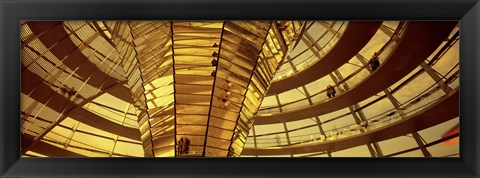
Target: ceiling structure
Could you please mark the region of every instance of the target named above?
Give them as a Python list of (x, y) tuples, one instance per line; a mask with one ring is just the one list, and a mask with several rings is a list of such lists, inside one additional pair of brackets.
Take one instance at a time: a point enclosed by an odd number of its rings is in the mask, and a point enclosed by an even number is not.
[[(387, 22), (283, 21), (97, 21), (37, 22), (21, 23), (22, 51), (22, 109), (22, 152), (23, 156), (82, 157), (178, 157), (317, 156), (323, 157), (348, 156), (372, 157), (395, 156), (458, 156), (458, 142), (452, 147), (439, 148), (438, 144), (458, 137), (458, 133), (442, 137), (444, 133), (458, 126), (458, 87), (459, 83), (458, 28), (457, 22)], [(189, 140), (189, 152), (185, 153), (179, 150), (181, 138)], [(372, 70), (369, 64), (371, 55), (381, 61), (378, 69)], [(327, 85), (333, 86), (338, 94), (328, 99), (325, 89)], [(391, 142), (403, 143), (401, 148)]]

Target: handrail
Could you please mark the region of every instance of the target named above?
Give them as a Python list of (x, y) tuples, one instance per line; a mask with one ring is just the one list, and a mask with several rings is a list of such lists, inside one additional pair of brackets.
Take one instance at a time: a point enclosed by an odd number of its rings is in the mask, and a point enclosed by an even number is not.
[[(452, 37), (437, 53), (429, 62), (428, 65), (431, 66), (441, 59), (446, 52), (446, 51), (458, 41), (459, 34), (457, 31)], [(421, 69), (413, 75), (411, 76), (396, 87), (391, 90), (392, 94), (394, 93), (405, 86), (405, 84), (414, 79), (419, 75), (423, 73), (424, 71), (425, 70)], [(364, 108), (369, 106), (374, 103), (386, 97), (386, 95), (383, 96), (378, 98), (368, 103), (361, 107), (356, 109), (356, 111)], [(350, 114), (346, 113), (339, 116), (333, 118), (326, 121), (322, 122), (322, 124), (330, 122), (334, 120), (340, 119)], [(284, 133), (285, 132), (274, 132), (276, 133), (272, 133), (264, 134), (265, 135), (272, 135)], [(455, 65), (451, 70), (444, 75), (447, 76), (455, 69)], [(382, 115), (392, 111), (393, 110), (389, 110), (379, 114), (377, 115)], [(313, 125), (303, 127), (303, 128), (307, 128), (316, 126), (318, 124), (311, 124)], [(291, 131), (295, 131), (299, 129), (292, 129), (294, 130), (289, 130)], [(449, 80), (444, 77), (441, 78), (444, 79)], [(428, 90), (427, 88), (425, 91)], [(451, 75), (450, 78), (452, 77)]]
[[(311, 82), (316, 79), (320, 78), (327, 75), (348, 61), (362, 49), (371, 39), (377, 31), (382, 22), (380, 21), (373, 21), (369, 22), (349, 22), (348, 26), (343, 33), (341, 38), (335, 43), (333, 48), (327, 53), (313, 64), (301, 70), (295, 74), (276, 81), (272, 83), (267, 94), (269, 96), (283, 92)], [(309, 51), (316, 51), (313, 48)], [(316, 39), (308, 39), (312, 41)], [(314, 45), (318, 47), (318, 43)], [(302, 80), (298, 79), (302, 78)]]
[[(435, 83), (415, 96), (408, 100), (403, 103), (400, 104), (400, 107), (406, 108), (405, 107), (404, 105), (415, 100), (420, 99), (420, 95), (427, 95), (423, 93), (425, 93), (440, 82), (441, 81), (435, 81)], [(458, 71), (458, 70), (448, 78), (444, 76), (449, 76), (451, 72), (452, 73), (454, 69), (458, 67), (459, 63), (458, 63), (448, 71), (442, 78), (450, 82), (447, 82), (447, 84), (452, 82), (458, 78), (459, 77), (454, 74), (459, 72)], [(396, 88), (392, 89), (392, 94), (402, 88), (404, 83), (407, 83), (416, 78), (416, 77), (424, 72), (424, 70), (419, 70), (418, 72), (413, 75), (396, 87)], [(328, 120), (322, 122), (322, 124), (324, 124), (335, 120), (340, 119), (350, 114), (350, 112), (346, 113)], [(313, 127), (315, 127), (319, 124), (317, 123), (310, 125), (299, 128), (289, 130), (286, 132), (291, 132), (303, 129)], [(375, 103), (380, 99), (381, 99), (387, 96), (385, 94), (384, 96), (372, 101), (371, 102), (366, 104), (360, 108), (355, 109), (359, 110), (369, 106), (374, 103)], [(268, 134), (255, 135), (255, 137), (259, 137), (264, 136), (280, 134), (285, 133), (284, 131), (279, 131), (281, 132), (266, 133)], [(435, 57), (431, 60), (429, 64), (433, 65), (437, 61), (444, 55), (435, 55)], [(379, 117), (395, 110), (394, 108), (381, 113), (371, 117), (373, 118), (378, 117)], [(448, 49), (444, 47), (436, 54), (440, 53), (444, 54), (445, 52), (444, 51)], [(434, 91), (441, 89), (437, 86)], [(454, 44), (448, 44), (447, 42), (446, 46), (450, 46)], [(313, 134), (306, 134), (302, 136), (308, 136)], [(454, 37), (458, 38), (458, 35), (454, 35)], [(261, 138), (257, 138), (257, 140), (260, 139), (261, 141)], [(252, 137), (251, 135), (250, 138)]]
[[(321, 57), (318, 57), (313, 60), (308, 60), (315, 56), (325, 54), (335, 46), (336, 42), (342, 37), (343, 33), (347, 27), (343, 21), (336, 33), (332, 35), (332, 36), (316, 53), (312, 53), (309, 57), (305, 58), (295, 66), (297, 68), (303, 65), (302, 69), (304, 69), (309, 66), (313, 63), (321, 59)], [(297, 71), (289, 74), (290, 71), (293, 71), (292, 67), (288, 68), (277, 71), (274, 78), (272, 82), (275, 82), (282, 79), (295, 74), (301, 71), (302, 70), (297, 70)], [(325, 35), (329, 33), (328, 30), (308, 47), (304, 50), (291, 58), (292, 62), (296, 59), (303, 54), (308, 51), (314, 46), (321, 40), (322, 40)], [(303, 37), (298, 37), (301, 38)]]
[[(443, 57), (443, 56), (458, 40), (459, 35), (458, 30), (447, 43), (437, 53), (429, 62), (427, 65), (432, 66)], [(421, 69), (391, 90), (392, 95), (393, 94), (402, 88), (408, 83), (424, 72), (425, 70)], [(447, 84), (452, 82), (459, 77), (453, 74), (449, 77), (444, 77), (449, 75), (459, 64), (458, 63), (448, 71), (442, 78), (448, 81)], [(430, 89), (440, 81), (436, 81), (436, 82), (416, 96), (405, 102), (400, 104), (401, 107), (405, 107), (403, 105), (415, 99)], [(361, 107), (354, 110), (357, 111), (369, 106), (374, 103), (386, 97), (386, 95), (382, 96), (366, 104)], [(350, 112), (346, 113), (338, 116), (322, 122), (324, 124), (335, 120), (340, 119), (350, 114)], [(317, 123), (310, 125), (290, 130), (286, 131), (291, 132), (312, 127), (315, 127), (319, 124)], [(264, 134), (254, 136), (258, 137), (272, 135), (281, 134), (286, 132), (281, 131), (279, 132), (275, 132)], [(378, 117), (394, 110), (395, 109), (391, 109), (372, 117)], [(440, 89), (437, 86), (436, 89)], [(457, 70), (456, 74), (459, 71)], [(304, 136), (311, 135), (309, 134)]]
[[(403, 35), (404, 30), (406, 27), (406, 23), (402, 22), (401, 22), (398, 27), (397, 29), (392, 36), (392, 38), (386, 43), (382, 47), (379, 51), (377, 56), (381, 54), (385, 51), (386, 47), (393, 43), (396, 39), (393, 39), (401, 35)], [(365, 69), (367, 69), (369, 65), (367, 64), (358, 69), (348, 76), (346, 77), (342, 80), (338, 82), (338, 84), (332, 86), (338, 90), (342, 91), (344, 90), (338, 87), (342, 85), (352, 78)], [(285, 107), (286, 106), (309, 99), (309, 98), (303, 98), (298, 100), (285, 103), (281, 105), (281, 107)], [(314, 94), (310, 94), (310, 98), (314, 98), (315, 97), (320, 95), (326, 93), (326, 89), (324, 89)], [(280, 106), (276, 105), (278, 106), (272, 106), (268, 107), (260, 108), (259, 114), (261, 115), (263, 111), (271, 109), (277, 108)], [(299, 106), (292, 108), (282, 108), (283, 111), (298, 109), (299, 108), (307, 106), (305, 105), (301, 106)], [(326, 99), (328, 99), (324, 95), (323, 100), (319, 100), (317, 101), (322, 101)], [(350, 87), (352, 87), (351, 84)]]
[[(245, 148), (242, 154), (247, 155), (272, 155), (291, 154), (308, 153), (312, 150), (320, 151), (333, 150), (340, 150), (366, 144), (366, 143), (377, 142), (390, 139), (413, 132), (429, 128), (455, 118), (459, 116), (459, 107), (451, 107), (451, 102), (455, 103), (459, 102), (459, 88), (457, 87), (447, 94), (440, 98), (433, 104), (412, 115), (407, 118), (398, 120), (394, 123), (375, 128), (371, 127), (365, 132), (357, 132), (355, 136), (345, 138), (345, 137), (339, 137), (321, 142), (297, 145), (263, 148)], [(434, 115), (437, 119), (431, 119)], [(354, 134), (351, 131), (350, 134)]]
[[(438, 139), (435, 141), (429, 143), (424, 146), (427, 148), (428, 148), (432, 146), (436, 145), (442, 142), (450, 140), (458, 137), (459, 136), (458, 132), (457, 134), (451, 135), (450, 136)], [(401, 154), (406, 153), (420, 149), (420, 147), (417, 147), (409, 149), (400, 151), (387, 155), (382, 156), (384, 157), (388, 157), (395, 156)], [(327, 152), (324, 152), (320, 153), (316, 153), (308, 155), (304, 155), (300, 157), (307, 157), (320, 155), (327, 154)], [(457, 153), (453, 154), (444, 156), (440, 156), (440, 157), (444, 157), (455, 156), (459, 154)]]
[[(346, 107), (359, 102), (372, 96), (394, 84), (407, 75), (427, 59), (430, 54), (435, 51), (451, 32), (455, 24), (454, 22), (434, 22), (428, 23), (410, 22), (404, 36), (397, 41), (392, 47), (388, 47), (384, 52), (380, 54), (380, 60), (384, 59), (385, 61), (380, 67), (369, 75), (367, 79), (361, 81), (355, 85), (351, 85), (351, 89), (347, 92), (341, 93), (333, 98), (322, 102), (316, 102), (316, 98), (311, 98), (315, 102), (313, 105), (290, 111), (278, 113), (258, 115), (255, 124), (261, 125), (270, 124), (288, 121), (294, 121), (303, 119), (307, 117), (312, 117), (332, 112)], [(424, 44), (424, 48), (416, 48), (414, 44)], [(393, 51), (392, 53), (384, 54), (386, 51)], [(435, 29), (434, 32), (425, 34), (424, 32), (429, 32)], [(404, 55), (408, 52), (408, 56)]]
[[(432, 84), (421, 92), (415, 96), (408, 100), (402, 103), (400, 103), (400, 108), (401, 106), (404, 110), (405, 109), (411, 106), (406, 106), (404, 105), (415, 104), (419, 102), (412, 103), (413, 101), (421, 98), (426, 95), (431, 95), (429, 94), (439, 90), (438, 84), (444, 80), (439, 80)], [(384, 116), (384, 115), (388, 113), (396, 112), (396, 111), (395, 107), (391, 109), (383, 112), (379, 114), (375, 115), (368, 119), (368, 120), (372, 120), (376, 122), (382, 121), (386, 117), (390, 117), (388, 116)], [(323, 124), (342, 118), (347, 115), (349, 115), (349, 113), (330, 119), (321, 123)], [(306, 134), (294, 136), (290, 136), (289, 138), (303, 137), (308, 136), (318, 135), (318, 133), (314, 134)], [(259, 135), (255, 135), (255, 137), (260, 137), (264, 136), (280, 134), (284, 133), (286, 132), (279, 132), (275, 133), (272, 133)], [(445, 75), (446, 76), (453, 72), (454, 69), (458, 67), (458, 63), (448, 71)], [(349, 126), (343, 126), (345, 127), (334, 128), (336, 129), (326, 130), (325, 132), (337, 131), (347, 127)], [(257, 141), (260, 140), (269, 140), (273, 138), (256, 138)], [(307, 127), (312, 127), (317, 126), (317, 123), (309, 126), (304, 126)], [(290, 132), (298, 130), (299, 129), (294, 129), (292, 130), (287, 131)], [(458, 77), (454, 76), (454, 80), (458, 79)], [(382, 116), (384, 117), (382, 118), (377, 118), (380, 117)], [(410, 113), (409, 111), (405, 114)], [(285, 137), (280, 137), (283, 138), (287, 138)], [(433, 89), (431, 88), (436, 87)], [(417, 109), (414, 110), (418, 110), (418, 107)], [(398, 115), (397, 117), (394, 118), (398, 118)], [(249, 137), (252, 138), (252, 136)], [(426, 106), (421, 106), (424, 107)], [(259, 144), (258, 142), (256, 143)], [(274, 142), (269, 142), (272, 143)]]
[[(429, 143), (424, 145), (427, 148), (431, 146), (433, 146), (443, 142), (446, 141), (459, 137), (459, 133), (455, 133), (457, 134), (450, 135), (446, 137), (441, 138)], [(417, 147), (413, 148), (404, 150), (394, 153), (388, 155), (384, 155), (384, 157), (390, 157), (406, 153), (417, 150), (421, 149), (419, 148), (421, 147)]]
[[(447, 44), (445, 44), (442, 48), (432, 59), (429, 63), (430, 67), (431, 66), (437, 62), (439, 58), (443, 57), (444, 53), (458, 40), (459, 33), (457, 32)], [(368, 66), (362, 66), (362, 68), (360, 68), (339, 82), (340, 85), (346, 81), (347, 80), (351, 78), (356, 74), (357, 74), (363, 69), (367, 67)], [(298, 100), (284, 103), (282, 103), (281, 107), (282, 107), (290, 105), (309, 99), (309, 98), (303, 98)], [(267, 110), (279, 108), (279, 105), (275, 105), (277, 106), (272, 106), (260, 108), (259, 114), (261, 114), (267, 111)], [(326, 92), (326, 90), (322, 90), (318, 92), (319, 93), (309, 95), (311, 99), (313, 97)], [(303, 106), (298, 106), (294, 108), (282, 108), (283, 111), (290, 110), (291, 110), (302, 107)], [(340, 90), (337, 85), (333, 86), (339, 90)]]
[[(386, 118), (382, 118), (377, 120), (375, 119), (380, 115), (376, 115), (367, 120), (367, 121), (360, 124), (353, 124), (329, 130), (324, 131), (325, 133), (332, 132), (336, 133), (337, 134), (333, 136), (329, 134), (321, 135), (321, 137), (315, 137), (314, 139), (299, 141), (298, 142), (284, 145), (278, 145), (281, 146), (286, 146), (299, 144), (306, 143), (316, 140), (321, 140), (323, 135), (327, 141), (329, 139), (327, 138), (338, 137), (338, 133), (342, 134), (344, 128), (345, 129), (351, 129), (346, 131), (354, 131), (364, 129), (369, 129), (369, 126), (373, 126), (368, 124), (369, 123), (378, 123), (381, 121), (385, 122), (389, 122), (394, 121), (402, 117), (400, 116), (390, 117), (389, 119), (385, 120), (384, 119)], [(432, 104), (436, 101), (440, 100), (443, 97), (439, 97), (425, 104), (424, 104), (417, 108), (407, 112), (404, 113), (406, 114), (414, 113), (413, 112), (431, 105)], [(276, 143), (274, 142), (260, 142), (259, 144), (258, 140), (275, 140), (275, 138), (256, 138), (257, 142), (256, 145), (263, 144)], [(313, 134), (306, 134), (302, 135), (292, 136), (289, 137), (290, 139), (295, 138), (309, 136), (313, 136)], [(352, 126), (355, 126), (355, 128), (351, 130)], [(409, 103), (410, 102), (406, 102), (402, 104)], [(436, 83), (432, 85), (435, 85), (439, 83)], [(282, 138), (287, 138), (285, 137), (279, 137)], [(385, 112), (386, 113), (390, 111)], [(364, 124), (366, 125), (361, 125)], [(319, 134), (314, 134), (317, 135)]]

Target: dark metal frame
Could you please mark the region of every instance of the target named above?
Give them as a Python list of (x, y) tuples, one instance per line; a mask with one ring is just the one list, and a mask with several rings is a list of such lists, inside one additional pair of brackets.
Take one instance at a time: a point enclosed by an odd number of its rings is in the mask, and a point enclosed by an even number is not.
[[(348, 0), (327, 1), (303, 0), (196, 0), (157, 1), (149, 0), (138, 1), (130, 0), (83, 0), (0, 0), (0, 53), (1, 57), (0, 64), (0, 177), (27, 177), (31, 176), (52, 177), (82, 176), (107, 177), (186, 176), (208, 177), (215, 176), (256, 177), (310, 177), (403, 177), (407, 176), (454, 177), (479, 177), (480, 173), (479, 152), (480, 148), (479, 125), (480, 81), (479, 77), (480, 61), (480, 4), (478, 0), (393, 0), (389, 1), (375, 0), (352, 1)], [(110, 159), (100, 158), (69, 159), (65, 158), (20, 158), (20, 42), (20, 20), (86, 20), (204, 20), (208, 19), (227, 20), (246, 20), (253, 19), (272, 20), (276, 19), (321, 20), (461, 20), (461, 48), (460, 52), (461, 60), (461, 117), (460, 158), (397, 158), (393, 159), (361, 158), (240, 158), (235, 159), (223, 158), (206, 158), (202, 159), (184, 158), (167, 159), (127, 158), (114, 158)]]

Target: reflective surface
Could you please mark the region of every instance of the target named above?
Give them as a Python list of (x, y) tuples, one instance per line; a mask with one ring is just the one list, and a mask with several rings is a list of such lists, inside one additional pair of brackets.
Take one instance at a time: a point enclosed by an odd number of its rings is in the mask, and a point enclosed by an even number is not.
[[(381, 68), (395, 51), (406, 30), (409, 22), (384, 21), (368, 43), (349, 61), (325, 76), (305, 85), (279, 93), (269, 94), (268, 90), (273, 82), (279, 82), (288, 77), (299, 77), (303, 70), (322, 60), (334, 48), (349, 26), (350, 22), (324, 21), (143, 21), (85, 21), (39, 22), (21, 22), (22, 53), (22, 92), (21, 96), (22, 154), (29, 157), (216, 157), (262, 156), (241, 152), (245, 149), (284, 148), (320, 143), (328, 145), (331, 141), (353, 138), (358, 135), (384, 129), (433, 105), (459, 86), (458, 25), (451, 33), (421, 65), (383, 91), (353, 105), (325, 114), (300, 118), (295, 121), (264, 123), (259, 120), (263, 117), (290, 111), (300, 111), (331, 100), (327, 95), (326, 86), (332, 85), (337, 96), (348, 92), (375, 74), (369, 62), (377, 56)], [(286, 153), (268, 156), (293, 157), (334, 157), (338, 156), (357, 157), (400, 157), (459, 156), (458, 135), (445, 133), (458, 126), (458, 117), (432, 127), (414, 132), (407, 139), (402, 136), (340, 150), (314, 151), (300, 154)]]
[[(192, 156), (223, 157), (240, 155), (254, 117), (277, 69), (291, 45), (300, 22), (272, 22), (268, 21), (250, 22), (231, 21), (221, 22), (133, 22), (120, 21), (116, 22), (24, 22), (24, 68), (22, 76), (25, 83), (23, 100), (25, 115), (31, 115), (32, 119), (26, 119), (23, 131), (31, 142), (24, 141), (24, 153), (44, 138), (45, 134), (69, 117), (78, 121), (77, 125), (86, 124), (119, 136), (124, 136), (136, 141), (141, 140), (144, 156), (151, 157)], [(130, 116), (136, 115), (137, 119), (130, 119), (134, 124), (125, 124), (127, 111)], [(115, 149), (117, 138), (103, 150)], [(42, 93), (31, 93), (41, 87), (58, 89), (41, 90)], [(79, 75), (79, 80), (65, 83), (74, 75)], [(71, 59), (71, 64), (66, 61), (56, 61), (55, 57)], [(118, 117), (108, 113), (108, 109), (120, 112)], [(39, 123), (41, 116), (51, 119), (46, 123)], [(37, 51), (45, 51), (45, 55), (35, 56)], [(30, 47), (40, 48), (30, 53)], [(30, 109), (39, 104), (40, 110)], [(121, 105), (109, 104), (103, 102), (116, 102)], [(48, 70), (59, 70), (51, 75)], [(65, 73), (62, 67), (72, 69)], [(73, 53), (67, 54), (68, 49), (74, 49)], [(103, 97), (106, 92), (112, 99)], [(30, 28), (37, 31), (28, 34)], [(58, 63), (54, 68), (49, 63)], [(73, 136), (80, 135), (74, 130)], [(49, 53), (57, 55), (49, 58)], [(104, 123), (100, 127), (96, 122)], [(47, 113), (52, 108), (54, 113)], [(42, 115), (35, 115), (36, 111)]]

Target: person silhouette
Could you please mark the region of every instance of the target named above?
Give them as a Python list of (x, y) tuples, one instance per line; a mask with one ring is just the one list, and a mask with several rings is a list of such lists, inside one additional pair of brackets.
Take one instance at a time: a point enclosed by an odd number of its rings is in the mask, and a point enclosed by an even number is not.
[(378, 53), (376, 51), (372, 57), (371, 61), (369, 63), (370, 68), (372, 72), (376, 70), (380, 65), (380, 62), (378, 57)]
[(330, 85), (328, 85), (326, 91), (328, 97), (330, 98), (335, 97), (336, 91), (334, 87)]
[(189, 152), (190, 141), (187, 136), (186, 138), (185, 136), (185, 140), (183, 150), (183, 154), (188, 154)]
[(182, 155), (183, 153), (183, 146), (184, 142), (183, 138), (185, 137), (181, 137), (179, 141), (177, 143), (177, 153), (178, 155)]

